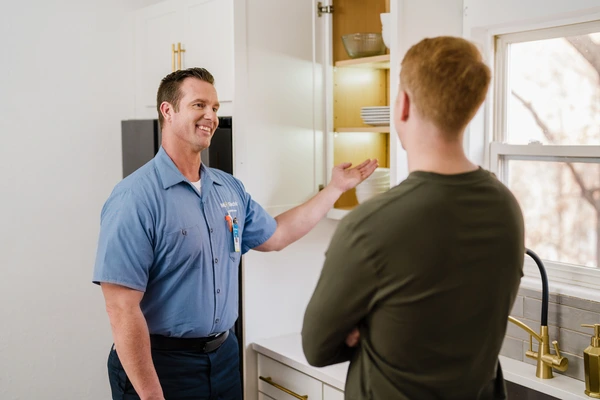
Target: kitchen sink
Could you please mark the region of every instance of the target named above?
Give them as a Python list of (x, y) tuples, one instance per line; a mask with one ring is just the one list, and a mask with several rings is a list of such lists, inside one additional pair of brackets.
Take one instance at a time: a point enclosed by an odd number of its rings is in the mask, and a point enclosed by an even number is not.
[(507, 390), (507, 394), (508, 400), (560, 400), (560, 399), (537, 391), (514, 383), (513, 382), (505, 381), (506, 386)]

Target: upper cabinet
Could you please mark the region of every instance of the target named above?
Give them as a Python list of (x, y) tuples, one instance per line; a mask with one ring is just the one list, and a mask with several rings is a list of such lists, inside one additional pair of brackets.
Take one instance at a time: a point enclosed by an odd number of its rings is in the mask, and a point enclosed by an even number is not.
[[(356, 40), (354, 49), (346, 47), (342, 38), (346, 35), (372, 33), (383, 34), (382, 19), (389, 18), (390, 8), (390, 0), (332, 0), (333, 11), (329, 14), (321, 14), (322, 24), (329, 25), (324, 30), (330, 35), (325, 45), (327, 57), (326, 69), (327, 95), (327, 161), (329, 174), (333, 166), (343, 162), (352, 162), (354, 166), (369, 158), (377, 158), (381, 168), (390, 168), (390, 121), (391, 117), (390, 100), (390, 51), (387, 47), (392, 41), (386, 37), (387, 46), (383, 46), (382, 54), (361, 55), (349, 54), (354, 50), (375, 49), (372, 39)], [(358, 205), (360, 198), (369, 197), (367, 192), (357, 198), (356, 190), (368, 191), (377, 189), (364, 185), (344, 193), (328, 216), (334, 219), (340, 219)], [(391, 33), (391, 26), (386, 26), (386, 33)]]
[(233, 100), (233, 0), (169, 0), (137, 11), (135, 15), (135, 118), (156, 118), (156, 93), (161, 79), (172, 71), (193, 67), (204, 67), (213, 74), (220, 102), (228, 102)]

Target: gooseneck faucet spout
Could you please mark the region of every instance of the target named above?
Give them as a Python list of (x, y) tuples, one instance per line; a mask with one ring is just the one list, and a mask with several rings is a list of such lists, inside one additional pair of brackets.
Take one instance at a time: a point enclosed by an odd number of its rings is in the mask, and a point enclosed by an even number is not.
[(541, 260), (538, 255), (529, 249), (526, 249), (526, 254), (534, 260), (538, 267), (540, 272), (542, 284), (542, 298), (541, 321), (541, 326), (548, 326), (548, 305), (549, 301), (548, 286), (548, 280), (546, 270)]
[[(508, 320), (528, 332), (530, 336), (529, 350), (526, 352), (526, 356), (537, 360), (536, 377), (544, 379), (548, 379), (553, 377), (553, 368), (564, 372), (568, 367), (568, 359), (561, 356), (557, 340), (552, 342), (555, 350), (555, 354), (551, 354), (549, 345), (550, 341), (548, 331), (548, 282), (546, 270), (540, 258), (532, 251), (526, 248), (526, 254), (534, 260), (540, 271), (542, 283), (542, 304), (540, 334), (536, 334), (532, 329), (522, 322), (510, 315)], [(534, 337), (539, 343), (539, 348), (537, 352), (534, 352), (532, 342)]]

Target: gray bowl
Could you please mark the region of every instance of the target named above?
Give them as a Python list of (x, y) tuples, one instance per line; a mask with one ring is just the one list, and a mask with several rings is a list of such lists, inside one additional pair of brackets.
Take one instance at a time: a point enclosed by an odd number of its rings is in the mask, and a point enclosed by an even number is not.
[(342, 36), (342, 41), (346, 51), (351, 58), (356, 58), (367, 57), (385, 54), (386, 47), (383, 41), (381, 33), (355, 33)]

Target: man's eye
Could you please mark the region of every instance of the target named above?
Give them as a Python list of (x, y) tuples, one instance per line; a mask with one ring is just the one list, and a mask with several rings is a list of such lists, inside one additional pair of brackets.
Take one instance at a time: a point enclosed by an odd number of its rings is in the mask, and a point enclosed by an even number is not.
[(203, 108), (206, 106), (202, 103), (197, 103), (196, 106), (202, 108)]
[(219, 108), (213, 108), (213, 112), (217, 113), (218, 109)]

